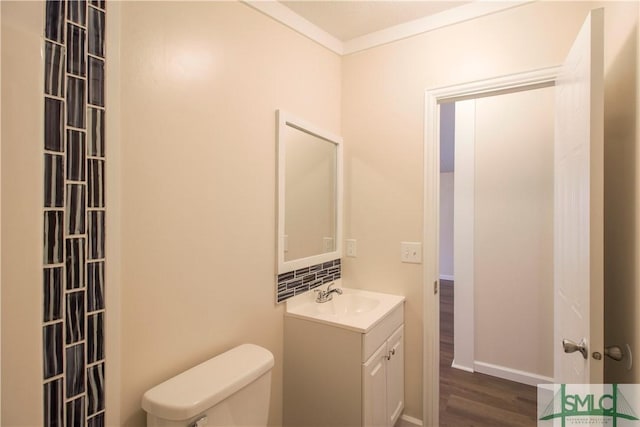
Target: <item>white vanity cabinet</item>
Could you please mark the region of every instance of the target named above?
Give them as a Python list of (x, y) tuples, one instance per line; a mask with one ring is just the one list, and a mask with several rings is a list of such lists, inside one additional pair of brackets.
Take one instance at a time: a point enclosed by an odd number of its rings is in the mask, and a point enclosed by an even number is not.
[(399, 417), (404, 407), (404, 357), (403, 346), (404, 334), (403, 326), (400, 326), (391, 336), (362, 366), (363, 394), (363, 426), (393, 426)]
[(393, 427), (404, 407), (404, 355), (403, 302), (400, 301), (382, 317), (366, 329), (313, 320), (298, 316), (285, 315), (284, 356), (284, 426), (293, 427), (305, 426), (346, 427), (362, 426)]

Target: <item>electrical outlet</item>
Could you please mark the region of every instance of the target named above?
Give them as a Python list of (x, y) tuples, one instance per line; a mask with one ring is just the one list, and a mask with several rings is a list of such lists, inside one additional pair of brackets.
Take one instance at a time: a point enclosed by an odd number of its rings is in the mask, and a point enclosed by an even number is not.
[(422, 262), (422, 250), (420, 242), (401, 242), (401, 262), (410, 263), (418, 263), (418, 264)]
[(323, 252), (326, 253), (331, 252), (335, 250), (334, 242), (334, 238), (332, 237), (323, 237)]

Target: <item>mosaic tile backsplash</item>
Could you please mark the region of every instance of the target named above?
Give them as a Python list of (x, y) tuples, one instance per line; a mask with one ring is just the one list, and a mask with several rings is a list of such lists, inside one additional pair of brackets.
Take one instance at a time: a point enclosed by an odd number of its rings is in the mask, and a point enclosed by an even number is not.
[(277, 303), (283, 302), (287, 299), (305, 292), (325, 284), (341, 278), (341, 259), (325, 262), (278, 275), (277, 282), (276, 299)]
[(105, 345), (104, 341), (105, 315), (105, 101), (105, 26), (106, 4), (104, 0), (45, 0), (44, 55), (44, 173), (43, 340), (44, 426), (69, 427), (102, 427), (105, 422)]

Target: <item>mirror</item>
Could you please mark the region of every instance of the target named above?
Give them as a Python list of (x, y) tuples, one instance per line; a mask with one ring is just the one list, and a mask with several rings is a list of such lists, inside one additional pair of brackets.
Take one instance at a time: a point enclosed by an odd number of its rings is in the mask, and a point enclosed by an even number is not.
[(278, 246), (277, 250), (278, 262), (278, 274), (336, 259), (341, 257), (341, 233), (342, 203), (342, 138), (334, 135), (281, 110), (277, 112), (278, 122)]

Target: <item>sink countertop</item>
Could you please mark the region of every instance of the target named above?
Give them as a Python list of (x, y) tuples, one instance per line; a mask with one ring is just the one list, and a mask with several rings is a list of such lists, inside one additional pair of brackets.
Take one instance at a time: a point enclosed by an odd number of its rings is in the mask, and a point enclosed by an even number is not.
[(333, 294), (333, 299), (325, 303), (315, 303), (316, 294), (312, 291), (287, 300), (285, 316), (323, 323), (362, 333), (366, 333), (381, 320), (406, 300), (404, 296), (388, 294), (357, 289), (343, 288), (343, 295)]

